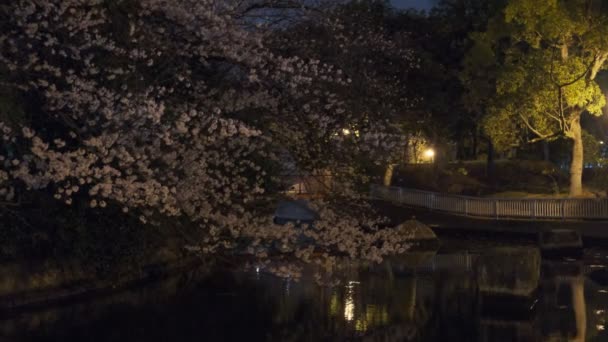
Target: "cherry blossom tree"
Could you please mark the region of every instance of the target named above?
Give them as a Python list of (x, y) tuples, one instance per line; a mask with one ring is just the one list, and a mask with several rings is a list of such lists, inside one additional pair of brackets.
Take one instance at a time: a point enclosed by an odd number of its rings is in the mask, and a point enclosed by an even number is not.
[[(350, 150), (346, 154), (342, 149), (343, 145), (331, 145), (322, 149), (325, 151), (337, 148), (336, 159), (350, 165), (366, 164), (389, 165), (402, 155), (405, 141), (403, 141), (405, 124), (412, 119), (407, 115), (415, 102), (411, 98), (412, 90), (405, 83), (409, 73), (417, 66), (418, 62), (410, 47), (411, 42), (407, 33), (399, 30), (392, 30), (389, 25), (394, 16), (394, 11), (383, 2), (371, 0), (346, 3), (312, 13), (295, 25), (275, 31), (270, 44), (275, 50), (284, 55), (318, 59), (339, 66), (350, 85), (336, 91), (336, 95), (341, 101), (341, 110), (345, 111), (344, 115), (334, 116), (336, 127), (340, 133), (348, 136)], [(369, 155), (370, 142), (360, 133), (371, 130), (382, 132), (381, 148), (375, 148), (373, 154)]]
[[(91, 209), (115, 205), (122, 207), (126, 215), (137, 215), (143, 223), (158, 224), (170, 217), (196, 224), (204, 234), (193, 248), (208, 253), (238, 246), (259, 257), (267, 256), (269, 243), (279, 241), (291, 254), (305, 261), (316, 255), (330, 261), (332, 252), (375, 260), (387, 253), (404, 251), (403, 232), (378, 230), (374, 218), (346, 218), (321, 205), (322, 220), (304, 233), (292, 226), (278, 227), (271, 225), (269, 212), (259, 209), (259, 203), (274, 198), (273, 183), (285, 152), (302, 170), (344, 170), (348, 165), (335, 157), (347, 151), (348, 137), (336, 133), (350, 120), (341, 95), (353, 82), (336, 66), (311, 57), (278, 54), (265, 46), (267, 32), (243, 25), (241, 3), (217, 0), (136, 0), (114, 1), (92, 0), (17, 0), (0, 6), (0, 59), (3, 65), (1, 86), (16, 90), (30, 105), (30, 121), (17, 125), (1, 118), (3, 148), (0, 152), (0, 195), (5, 202), (14, 202), (23, 191), (51, 191), (56, 199), (71, 205), (86, 203)], [(371, 127), (361, 130), (362, 151), (369, 154), (386, 145), (382, 129)], [(314, 243), (298, 244), (303, 233)]]

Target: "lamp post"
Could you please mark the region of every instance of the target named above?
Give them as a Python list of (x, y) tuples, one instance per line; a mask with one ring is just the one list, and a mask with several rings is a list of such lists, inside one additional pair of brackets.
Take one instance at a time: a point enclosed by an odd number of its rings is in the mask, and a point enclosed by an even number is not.
[(435, 151), (431, 148), (428, 149), (424, 151), (424, 156), (428, 159), (429, 159), (432, 164), (434, 161)]

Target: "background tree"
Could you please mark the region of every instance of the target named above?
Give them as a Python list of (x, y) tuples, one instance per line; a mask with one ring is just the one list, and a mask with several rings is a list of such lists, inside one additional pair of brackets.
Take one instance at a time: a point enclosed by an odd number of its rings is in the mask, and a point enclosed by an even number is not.
[(485, 78), (493, 87), (488, 88), (490, 93), (494, 92), (488, 111), (489, 115), (484, 122), (484, 127), (499, 147), (516, 146), (521, 142), (534, 142), (563, 136), (573, 141), (570, 175), (570, 196), (582, 195), (583, 142), (580, 120), (582, 114), (600, 115), (606, 100), (595, 80), (598, 73), (605, 65), (608, 54), (607, 26), (603, 24), (607, 19), (608, 8), (604, 2), (592, 0), (568, 1), (551, 0), (540, 3), (526, 0), (513, 0), (508, 2), (501, 14), (492, 19), (487, 31), (475, 34), (475, 47), (470, 52), (484, 58), (482, 65), (486, 65), (494, 71), (495, 77)]
[[(348, 86), (334, 93), (340, 102), (344, 115), (334, 117), (334, 121), (329, 123), (336, 135), (344, 136), (345, 144), (335, 145), (335, 139), (323, 139), (314, 141), (325, 141), (324, 153), (332, 152), (346, 169), (356, 170), (358, 175), (366, 176), (374, 172), (370, 164), (389, 165), (387, 171), (392, 170), (391, 164), (402, 155), (403, 147), (401, 136), (403, 124), (409, 109), (412, 105), (411, 92), (406, 83), (408, 73), (417, 66), (418, 61), (414, 56), (406, 33), (389, 31), (386, 27), (389, 20), (394, 14), (384, 1), (369, 0), (345, 3), (303, 20), (296, 24), (275, 33), (272, 45), (275, 51), (285, 56), (300, 56), (305, 59), (322, 60), (340, 68), (340, 72), (347, 80)], [(369, 137), (367, 132), (381, 131), (385, 134), (381, 148), (377, 150), (383, 153), (368, 154)]]
[(473, 43), (471, 33), (475, 31), (485, 31), (489, 19), (497, 9), (496, 1), (478, 0), (443, 0), (438, 2), (434, 9), (428, 14), (409, 11), (397, 15), (391, 24), (394, 29), (409, 32), (412, 48), (420, 58), (420, 68), (412, 70), (407, 82), (418, 85), (410, 89), (418, 100), (412, 111), (417, 119), (411, 121), (429, 137), (438, 148), (438, 161), (444, 160), (441, 154), (451, 149), (455, 142), (456, 158), (461, 160), (476, 159), (484, 149), (482, 142), (486, 141), (480, 128), (479, 119), (484, 107), (483, 103), (476, 103), (467, 98), (467, 80), (462, 78), (466, 55)]

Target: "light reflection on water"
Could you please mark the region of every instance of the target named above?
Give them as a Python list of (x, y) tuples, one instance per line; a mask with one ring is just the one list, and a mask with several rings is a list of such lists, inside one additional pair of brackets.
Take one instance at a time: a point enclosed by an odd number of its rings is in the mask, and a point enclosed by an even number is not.
[(351, 321), (354, 319), (355, 313), (355, 305), (353, 295), (354, 297), (354, 288), (356, 283), (358, 283), (359, 282), (349, 281), (347, 285), (345, 286), (346, 290), (344, 308), (344, 317), (347, 321)]
[(543, 260), (534, 246), (515, 246), (506, 248), (487, 247), (436, 255), (427, 252), (411, 253), (404, 257), (394, 258), (380, 265), (360, 267), (336, 275), (339, 281), (333, 286), (320, 285), (311, 277), (304, 277), (299, 281), (280, 279), (265, 273), (263, 269), (253, 268), (250, 272), (234, 271), (217, 272), (212, 275), (186, 274), (143, 288), (113, 296), (62, 307), (6, 316), (0, 322), (0, 340), (5, 337), (10, 341), (219, 341), (329, 341), (352, 340), (423, 341), (608, 341), (608, 335), (605, 329), (608, 319), (608, 283), (602, 283), (604, 273), (608, 251), (597, 250), (589, 251), (592, 260), (568, 261)]

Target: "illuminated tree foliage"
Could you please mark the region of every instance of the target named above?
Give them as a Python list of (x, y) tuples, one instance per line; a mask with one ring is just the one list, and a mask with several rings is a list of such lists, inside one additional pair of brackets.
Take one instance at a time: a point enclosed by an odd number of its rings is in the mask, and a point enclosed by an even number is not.
[(608, 6), (604, 1), (588, 0), (565, 1), (555, 0), (544, 1), (510, 0), (500, 14), (492, 19), (486, 32), (474, 33), (475, 45), (471, 50), (466, 63), (468, 69), (486, 70), (484, 75), (477, 71), (470, 85), (474, 97), (480, 102), (485, 94), (489, 98), (484, 126), (498, 147), (503, 148), (521, 143), (565, 137), (573, 141), (570, 186), (570, 196), (582, 195), (583, 142), (580, 118), (585, 112), (591, 115), (601, 115), (606, 100), (595, 80), (599, 71), (605, 67), (608, 55)]
[[(199, 226), (205, 235), (197, 248), (209, 253), (245, 242), (248, 252), (261, 257), (267, 255), (267, 241), (277, 241), (293, 250), (301, 232), (293, 227), (277, 228), (256, 204), (272, 199), (271, 185), (286, 156), (302, 170), (345, 170), (345, 165), (338, 156), (348, 153), (370, 154), (388, 146), (381, 126), (363, 128), (359, 134), (365, 148), (354, 149), (340, 132), (349, 116), (339, 95), (351, 82), (336, 66), (315, 59), (278, 55), (266, 47), (266, 31), (253, 28), (243, 15), (252, 11), (252, 2), (213, 0), (137, 0), (113, 1), (91, 0), (15, 0), (0, 6), (0, 56), (4, 89), (16, 92), (27, 108), (30, 118), (19, 124), (2, 116), (0, 124), (3, 144), (0, 154), (0, 194), (5, 202), (17, 201), (21, 192), (32, 190), (52, 191), (54, 197), (68, 205), (83, 203), (95, 209), (117, 204), (126, 213), (138, 215), (142, 222), (154, 223), (167, 218), (185, 219)], [(376, 260), (384, 254), (404, 250), (398, 232), (374, 230), (374, 221), (366, 221), (369, 231), (364, 231), (359, 218), (346, 218), (326, 208), (320, 211), (324, 219), (305, 235), (315, 243), (293, 253), (298, 257), (308, 261), (316, 247), (322, 251), (338, 250), (350, 256)], [(344, 178), (344, 191), (350, 189)]]

